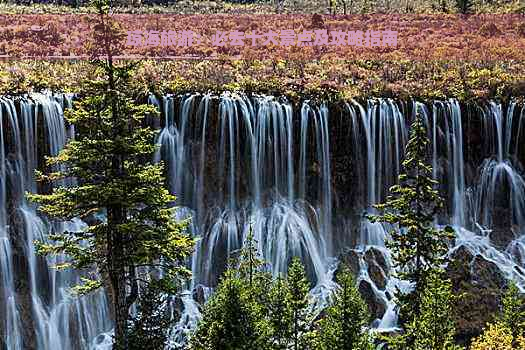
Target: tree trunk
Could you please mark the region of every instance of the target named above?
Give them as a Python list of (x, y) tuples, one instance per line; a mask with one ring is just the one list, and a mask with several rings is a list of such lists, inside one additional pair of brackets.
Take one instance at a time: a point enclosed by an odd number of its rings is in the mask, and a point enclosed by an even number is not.
[[(126, 266), (128, 265), (125, 260), (126, 253), (125, 244), (125, 238), (120, 230), (119, 226), (125, 223), (126, 219), (126, 212), (124, 208), (121, 204), (116, 204), (107, 208), (108, 214), (107, 222), (108, 226), (108, 257), (110, 282), (113, 290), (113, 304), (115, 312), (115, 327), (114, 350), (125, 350), (128, 348), (127, 339), (127, 322), (129, 314), (129, 307), (127, 298), (126, 273)], [(108, 102), (111, 109), (112, 119), (112, 139), (115, 140), (122, 132), (121, 122), (119, 113), (118, 98), (116, 90), (115, 73), (112, 51), (112, 34), (105, 32), (105, 47), (107, 58), (108, 89), (107, 94)], [(111, 160), (111, 178), (118, 179), (123, 176), (124, 168), (124, 160), (122, 155), (114, 151)], [(103, 14), (102, 20), (103, 22), (103, 28), (106, 29), (106, 25)]]
[(113, 291), (113, 302), (115, 313), (115, 331), (114, 346), (115, 350), (123, 350), (127, 349), (126, 327), (128, 316), (128, 308), (126, 300), (125, 271), (123, 265), (119, 263), (120, 258), (116, 254), (123, 249), (114, 249), (119, 246), (122, 247), (122, 244), (117, 243), (118, 239), (113, 242), (115, 245), (113, 248), (113, 254), (111, 254), (111, 267), (110, 278)]

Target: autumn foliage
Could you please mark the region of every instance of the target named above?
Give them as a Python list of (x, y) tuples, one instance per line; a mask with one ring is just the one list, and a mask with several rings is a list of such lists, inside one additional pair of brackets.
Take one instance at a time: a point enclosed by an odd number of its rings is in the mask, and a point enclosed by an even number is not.
[[(508, 60), (525, 58), (525, 39), (522, 28), (525, 17), (521, 15), (432, 15), (426, 14), (404, 15), (269, 15), (154, 15), (114, 14), (113, 18), (124, 32), (138, 30), (145, 32), (154, 31), (174, 31), (191, 30), (201, 36), (201, 41), (190, 46), (126, 46), (121, 54), (126, 57), (218, 59), (289, 59), (293, 60), (318, 59), (443, 60)], [(90, 57), (86, 47), (94, 28), (93, 14), (70, 14), (66, 15), (0, 15), (0, 55), (7, 57), (36, 57), (57, 58)], [(270, 31), (293, 30), (296, 35), (305, 31), (325, 30), (329, 35), (333, 31), (397, 31), (397, 45), (366, 47), (335, 45), (309, 46), (283, 46), (275, 44), (252, 46), (250, 40), (245, 40), (245, 46), (212, 46), (212, 35), (220, 31), (234, 31), (263, 34)]]

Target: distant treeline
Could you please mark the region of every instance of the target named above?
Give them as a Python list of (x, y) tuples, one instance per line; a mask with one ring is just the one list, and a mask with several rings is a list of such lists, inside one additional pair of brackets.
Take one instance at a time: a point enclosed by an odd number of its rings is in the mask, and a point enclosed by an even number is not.
[[(0, 3), (5, 3), (19, 5), (46, 4), (77, 7), (84, 6), (89, 6), (92, 0), (10, 0), (8, 1), (0, 1)], [(152, 5), (172, 5), (177, 3), (177, 0), (112, 0), (113, 6), (129, 6)]]

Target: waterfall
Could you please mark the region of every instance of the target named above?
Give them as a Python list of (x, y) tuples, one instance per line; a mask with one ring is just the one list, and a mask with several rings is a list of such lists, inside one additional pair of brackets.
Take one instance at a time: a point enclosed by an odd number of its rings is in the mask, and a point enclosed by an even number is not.
[[(95, 295), (79, 298), (71, 295), (69, 288), (80, 281), (80, 276), (74, 272), (56, 271), (53, 267), (61, 257), (43, 259), (37, 255), (34, 244), (35, 240), (46, 240), (48, 232), (63, 230), (80, 230), (84, 227), (81, 222), (54, 223), (37, 215), (35, 206), (26, 201), (24, 192), (37, 192), (34, 172), (38, 165), (38, 160), (46, 155), (54, 156), (64, 147), (68, 135), (63, 116), (63, 106), (68, 100), (61, 95), (58, 99), (48, 94), (34, 94), (30, 96), (17, 99), (1, 99), (0, 104), (0, 137), (0, 155), (2, 180), (0, 193), (0, 238), (2, 243), (0, 261), (2, 276), (3, 301), (0, 308), (6, 311), (2, 327), (7, 349), (89, 349), (91, 341), (100, 333), (111, 328), (108, 305), (104, 291)], [(44, 130), (46, 144), (39, 143), (38, 130)], [(13, 258), (21, 265), (13, 266)], [(28, 285), (23, 289), (19, 286)], [(10, 211), (7, 217), (6, 210)], [(39, 148), (45, 146), (46, 150)]]
[[(232, 253), (241, 247), (251, 228), (261, 256), (268, 262), (268, 267), (275, 275), (284, 272), (292, 256), (299, 256), (312, 264), (311, 275), (320, 281), (326, 273), (325, 258), (330, 250), (331, 238), (318, 234), (331, 230), (332, 201), (331, 196), (328, 121), (328, 111), (326, 107), (310, 108), (306, 101), (302, 109), (310, 111), (303, 116), (301, 127), (300, 167), (296, 170), (296, 162), (292, 108), (289, 103), (269, 97), (259, 96), (251, 100), (245, 96), (224, 93), (217, 102), (217, 119), (212, 121), (209, 116), (210, 96), (204, 96), (196, 106), (196, 95), (184, 96), (178, 101), (165, 99), (164, 109), (165, 125), (158, 138), (159, 149), (155, 157), (158, 162), (161, 158), (166, 160), (169, 176), (177, 176), (181, 182), (187, 177), (193, 180), (190, 190), (176, 193), (183, 198), (180, 204), (187, 205), (193, 203), (200, 239), (192, 263), (195, 279), (194, 284), (214, 285), (214, 281)], [(313, 206), (305, 200), (306, 174), (306, 158), (310, 153), (315, 155), (320, 168), (317, 201)], [(209, 154), (209, 131), (216, 127), (214, 154)], [(173, 114), (177, 103), (180, 107), (180, 124), (173, 122)], [(207, 161), (216, 164), (212, 174), (206, 173)], [(307, 147), (309, 133), (316, 135), (315, 142)], [(208, 181), (214, 181), (214, 187), (205, 193), (204, 189)], [(191, 113), (197, 113), (196, 123), (188, 122)], [(185, 135), (198, 135), (192, 140), (184, 140)], [(179, 164), (187, 164), (183, 170)], [(196, 126), (198, 130), (187, 130)], [(181, 189), (180, 185), (172, 187)]]
[(6, 191), (8, 186), (5, 137), (7, 137), (5, 129), (9, 126), (5, 121), (4, 115), (9, 116), (7, 122), (12, 122), (11, 113), (12, 113), (9, 101), (0, 98), (0, 158), (1, 162), (0, 167), (1, 180), (0, 195), (0, 240), (1, 244), (0, 249), (0, 270), (2, 274), (2, 282), (1, 286), (2, 290), (2, 308), (4, 316), (2, 320), (4, 339), (3, 347), (17, 350), (22, 349), (21, 334), (21, 323), (18, 310), (14, 283), (11, 242), (8, 232), (7, 219), (7, 195)]
[[(365, 144), (366, 156), (360, 160), (366, 164), (359, 164), (367, 173), (361, 178), (366, 180), (367, 195), (364, 209), (372, 214), (376, 212), (373, 206), (385, 200), (390, 187), (396, 183), (401, 167), (402, 157), (407, 140), (407, 124), (403, 115), (396, 104), (391, 100), (369, 100), (366, 109), (356, 101), (346, 106), (352, 118), (354, 144), (358, 145)], [(372, 223), (365, 218), (361, 222), (361, 231), (360, 244), (364, 246), (373, 245), (383, 247), (387, 232), (381, 223)]]
[[(235, 250), (241, 247), (249, 230), (253, 230), (260, 254), (274, 275), (284, 273), (291, 256), (299, 256), (306, 263), (309, 275), (318, 284), (311, 293), (325, 295), (333, 287), (325, 282), (333, 276), (333, 224), (334, 208), (332, 166), (330, 113), (326, 105), (303, 101), (296, 113), (287, 101), (267, 96), (250, 96), (226, 93), (215, 98), (206, 95), (196, 108), (183, 108), (186, 112), (196, 110), (198, 151), (186, 150), (186, 154), (200, 154), (196, 159), (184, 159), (187, 168), (195, 183), (195, 190), (178, 194), (193, 196), (195, 215), (198, 219), (197, 231), (200, 239), (192, 261), (194, 285), (214, 286), (227, 260)], [(447, 215), (439, 220), (440, 224), (450, 223), (455, 226), (459, 236), (451, 251), (464, 244), (474, 252), (499, 264), (509, 278), (520, 279), (512, 267), (515, 263), (508, 253), (499, 251), (490, 245), (479, 245), (481, 234), (469, 231), (478, 226), (490, 224), (481, 220), (469, 201), (472, 192), (477, 199), (485, 186), (484, 166), (480, 164), (478, 181), (467, 181), (465, 174), (464, 122), (458, 100), (435, 101), (428, 106), (418, 102), (413, 103), (413, 112), (422, 115), (427, 126), (430, 140), (429, 158), (433, 166), (433, 177), (442, 184), (440, 189), (447, 200)], [(353, 208), (375, 214), (373, 205), (384, 201), (390, 187), (396, 183), (408, 138), (410, 114), (391, 99), (370, 99), (365, 106), (353, 100), (344, 106), (349, 119), (348, 144), (357, 168), (357, 185), (366, 189), (363, 198), (358, 198)], [(386, 330), (396, 326), (395, 306), (391, 297), (396, 288), (408, 289), (409, 285), (390, 277), (384, 289), (376, 286), (369, 275), (367, 263), (361, 258), (359, 280), (367, 280), (387, 311), (375, 325)], [(388, 226), (360, 218), (358, 248), (362, 257), (372, 246), (392, 265), (384, 242), (388, 237)], [(515, 125), (520, 125), (517, 132), (506, 124), (495, 128), (497, 135), (520, 136), (523, 112), (518, 118), (510, 105), (507, 115)], [(520, 204), (524, 197), (520, 189), (522, 176), (513, 172), (513, 198), (515, 217), (522, 217)], [(493, 139), (503, 145), (493, 149), (518, 149), (517, 142)], [(195, 102), (195, 96), (182, 96), (178, 104), (182, 106)], [(515, 251), (525, 251), (519, 239), (512, 243)], [(492, 187), (484, 192), (495, 194), (498, 188)], [(194, 141), (186, 140), (186, 147), (193, 148)], [(189, 131), (177, 130), (178, 135), (189, 135)], [(490, 208), (487, 198), (481, 208)], [(181, 121), (193, 118), (182, 114)]]
[[(377, 214), (374, 205), (383, 202), (400, 174), (411, 121), (417, 114), (423, 118), (429, 136), (428, 159), (433, 168), (432, 174), (445, 201), (445, 207), (435, 220), (435, 226), (452, 225), (458, 235), (450, 248), (449, 255), (461, 247), (496, 264), (505, 277), (517, 281), (521, 289), (525, 286), (525, 220), (524, 139), (525, 131), (525, 107), (515, 100), (466, 106), (453, 99), (426, 103), (415, 101), (405, 103), (386, 98), (347, 102), (339, 106), (311, 100), (292, 101), (279, 97), (226, 92), (219, 95), (194, 93), (182, 95), (149, 96), (148, 102), (158, 108), (162, 118), (150, 121), (159, 129), (153, 161), (164, 162), (169, 190), (177, 196), (176, 218), (193, 218), (189, 230), (198, 243), (188, 265), (194, 275), (182, 293), (174, 298), (173, 313), (181, 316), (170, 335), (170, 347), (181, 346), (201, 317), (201, 304), (213, 291), (221, 274), (252, 232), (260, 256), (266, 263), (264, 268), (274, 276), (285, 274), (291, 258), (300, 257), (314, 286), (311, 292), (315, 310), (325, 306), (337, 285), (332, 281), (338, 258), (351, 251), (358, 266), (357, 283), (368, 286), (372, 297), (382, 308), (372, 326), (385, 330), (397, 327), (396, 306), (392, 297), (396, 289), (408, 290), (412, 286), (391, 276), (392, 262), (385, 243), (389, 238), (387, 225), (369, 222), (363, 214)], [(72, 107), (73, 95), (54, 95), (45, 93), (16, 98), (0, 98), (0, 297), (2, 349), (110, 349), (112, 326), (106, 292), (102, 291), (86, 297), (74, 297), (69, 290), (83, 275), (77, 271), (56, 271), (52, 266), (62, 263), (66, 257), (44, 258), (37, 255), (32, 241), (46, 239), (49, 233), (83, 230), (87, 225), (79, 220), (64, 223), (52, 222), (38, 214), (35, 206), (25, 200), (24, 193), (46, 191), (34, 179), (34, 171), (43, 165), (43, 157), (57, 154), (75, 134), (74, 127), (64, 120), (64, 109)], [(52, 186), (70, 186), (73, 180), (62, 180)], [(378, 284), (378, 268), (385, 281)]]

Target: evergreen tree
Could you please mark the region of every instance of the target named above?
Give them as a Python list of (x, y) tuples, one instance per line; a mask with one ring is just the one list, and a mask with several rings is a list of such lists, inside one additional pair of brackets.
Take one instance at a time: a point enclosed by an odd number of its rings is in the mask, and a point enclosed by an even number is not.
[(369, 334), (365, 328), (368, 324), (370, 317), (367, 306), (356, 287), (350, 269), (345, 264), (337, 276), (337, 280), (341, 288), (336, 292), (331, 306), (327, 308), (325, 317), (320, 321), (319, 340), (319, 349), (328, 350), (364, 350), (373, 349), (373, 342)]
[(272, 277), (270, 273), (264, 271), (265, 262), (259, 255), (257, 247), (257, 242), (253, 236), (252, 225), (250, 227), (242, 248), (237, 253), (238, 256), (237, 261), (231, 261), (232, 265), (236, 265), (239, 278), (241, 278), (249, 287), (246, 291), (253, 302), (258, 303), (260, 307), (266, 308), (268, 304), (268, 299), (269, 295), (268, 290), (268, 286), (272, 284)]
[(444, 230), (434, 228), (434, 217), (443, 204), (443, 200), (434, 188), (437, 182), (432, 179), (432, 168), (427, 163), (427, 148), (428, 140), (422, 119), (418, 114), (412, 125), (410, 138), (406, 147), (406, 157), (402, 164), (405, 172), (399, 175), (399, 184), (394, 186), (390, 189), (391, 195), (387, 198), (387, 202), (376, 206), (379, 210), (384, 211), (382, 215), (368, 216), (372, 222), (383, 222), (391, 225), (395, 228), (390, 232), (391, 238), (386, 244), (391, 251), (394, 264), (397, 268), (398, 277), (413, 283), (415, 288), (411, 293), (405, 294), (397, 292), (396, 296), (401, 308), (400, 313), (403, 320), (408, 320), (419, 313), (421, 296), (425, 280), (429, 273), (445, 262), (444, 256), (447, 251), (447, 243), (453, 236), (453, 229), (447, 226)]
[(172, 327), (174, 323), (169, 308), (169, 297), (161, 292), (156, 286), (152, 285), (142, 289), (141, 294), (136, 302), (137, 308), (135, 315), (131, 316), (128, 326), (128, 350), (155, 350), (164, 349), (168, 339), (169, 331)]
[(267, 348), (267, 339), (268, 329), (263, 310), (260, 304), (252, 300), (249, 290), (250, 286), (230, 268), (225, 274), (219, 285), (217, 290), (204, 307), (203, 317), (196, 330), (190, 339), (190, 349), (197, 350), (244, 350), (263, 349)]
[(55, 186), (50, 194), (29, 196), (40, 205), (40, 211), (58, 220), (84, 219), (95, 213), (106, 213), (106, 221), (94, 223), (80, 233), (66, 232), (51, 236), (52, 244), (39, 244), (39, 251), (44, 254), (67, 254), (70, 258), (70, 268), (95, 270), (102, 279), (87, 279), (77, 290), (86, 293), (107, 285), (115, 318), (115, 349), (128, 349), (127, 328), (130, 307), (137, 301), (139, 285), (138, 268), (153, 266), (165, 270), (165, 279), (156, 284), (171, 293), (175, 287), (172, 282), (177, 274), (184, 271), (181, 264), (190, 253), (193, 245), (192, 239), (184, 234), (185, 225), (174, 220), (171, 205), (175, 199), (166, 189), (162, 166), (150, 162), (155, 149), (154, 142), (155, 131), (144, 126), (145, 117), (157, 114), (153, 107), (136, 103), (134, 98), (129, 95), (132, 90), (130, 82), (135, 63), (118, 63), (113, 60), (114, 53), (123, 42), (125, 37), (121, 29), (110, 17), (107, 2), (100, 1), (96, 3), (99, 13), (95, 26), (94, 67), (99, 74), (99, 79), (86, 82), (81, 100), (75, 102), (74, 108), (66, 117), (69, 122), (75, 125), (77, 135), (58, 156), (48, 160), (48, 165), (57, 171), (49, 174), (37, 174), (42, 181), (54, 182), (59, 179), (77, 179), (76, 184), (68, 187)]
[(432, 272), (427, 276), (421, 298), (420, 313), (415, 316), (410, 322), (406, 324), (405, 333), (400, 336), (393, 338), (394, 340), (390, 342), (389, 347), (401, 350), (409, 349), (416, 350), (456, 350), (461, 348), (454, 343), (455, 330), (454, 311), (455, 296), (452, 291), (452, 286), (450, 281), (444, 277), (442, 272)]
[(308, 310), (309, 302), (309, 283), (306, 277), (304, 267), (298, 258), (293, 258), (290, 266), (289, 264), (287, 281), (288, 289), (286, 300), (292, 320), (291, 338), (290, 341), (291, 345), (294, 350), (304, 349), (307, 348), (307, 343), (309, 323), (309, 314)]
[(260, 259), (257, 247), (257, 242), (254, 238), (251, 224), (245, 241), (243, 246), (240, 251), (238, 265), (238, 269), (241, 275), (241, 277), (246, 279), (250, 285), (252, 285), (259, 272), (261, 267), (264, 266), (264, 261)]
[(291, 308), (288, 307), (286, 300), (288, 293), (288, 284), (286, 280), (280, 276), (273, 281), (272, 286), (269, 292), (268, 309), (268, 314), (271, 333), (271, 341), (275, 350), (284, 350), (288, 348), (289, 340), (290, 342), (293, 326), (293, 316), (291, 312)]
[(271, 276), (260, 270), (264, 263), (258, 256), (257, 243), (254, 239), (251, 226), (242, 248), (238, 252), (238, 259), (229, 262), (235, 269), (229, 268), (220, 283), (217, 291), (204, 307), (203, 317), (196, 330), (190, 340), (190, 348), (196, 350), (220, 350), (267, 349), (270, 345), (270, 329), (267, 306), (269, 302), (269, 296), (268, 287), (271, 283)]

